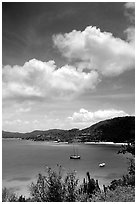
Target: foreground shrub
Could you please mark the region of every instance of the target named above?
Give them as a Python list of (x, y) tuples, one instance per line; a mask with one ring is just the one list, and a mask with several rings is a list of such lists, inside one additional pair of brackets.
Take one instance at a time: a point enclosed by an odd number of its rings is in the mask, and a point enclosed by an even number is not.
[(90, 202), (135, 202), (135, 188), (133, 187), (119, 186), (117, 187), (116, 188), (116, 189), (112, 191), (108, 189), (107, 193), (105, 194), (104, 192), (98, 193), (92, 197), (89, 201)]
[(65, 194), (64, 201), (69, 202), (75, 202), (77, 198), (79, 192), (78, 191), (78, 179), (76, 177), (76, 173), (74, 172), (70, 173), (68, 173), (64, 181), (65, 181), (64, 185), (65, 183)]
[(49, 202), (62, 202), (64, 197), (64, 191), (62, 181), (62, 177), (55, 172), (53, 171), (49, 168), (48, 171), (48, 175), (46, 176), (44, 176), (40, 174), (38, 175), (38, 179), (36, 184), (32, 183), (31, 186), (30, 190), (32, 198), (33, 201), (40, 202), (44, 202), (42, 201)]
[(109, 187), (110, 190), (114, 190), (118, 187), (116, 186), (130, 186), (134, 188), (135, 186), (135, 145), (133, 142), (132, 144), (124, 145), (120, 151), (117, 153), (124, 153), (122, 154), (129, 153), (132, 155), (132, 158), (128, 158), (129, 161), (128, 172), (127, 174), (122, 176), (123, 177), (117, 180), (116, 179), (112, 181)]
[(76, 175), (73, 171), (73, 173), (68, 173), (66, 177), (64, 178), (63, 179), (62, 174), (61, 167), (59, 167), (59, 171), (57, 172), (50, 169), (52, 168), (48, 168), (46, 177), (40, 174), (38, 175), (38, 179), (36, 184), (32, 183), (30, 189), (31, 194), (32, 198), (32, 201), (41, 202), (61, 202), (65, 201), (67, 202), (71, 202), (75, 201), (77, 197), (78, 191), (77, 192), (78, 179), (76, 179)]
[(6, 188), (2, 189), (2, 202), (17, 202), (18, 199), (17, 198), (15, 194)]

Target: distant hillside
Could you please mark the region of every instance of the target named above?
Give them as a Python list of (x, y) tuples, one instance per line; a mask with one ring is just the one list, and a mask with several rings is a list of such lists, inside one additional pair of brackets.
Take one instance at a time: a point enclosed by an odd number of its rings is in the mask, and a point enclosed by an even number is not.
[(22, 138), (24, 134), (22, 133), (14, 132), (2, 131), (2, 138)]
[(126, 116), (128, 117), (119, 117), (103, 121), (100, 122), (82, 130), (81, 131), (81, 135), (88, 135), (88, 137), (86, 137), (86, 140), (95, 141), (102, 141), (121, 142), (130, 142), (135, 140), (135, 117), (131, 116)]
[(79, 130), (77, 129), (66, 130), (56, 129), (53, 129), (44, 131), (38, 130), (36, 130), (32, 132), (26, 133), (10, 132), (2, 131), (2, 137), (5, 138), (17, 138), (28, 139), (28, 140), (30, 139), (36, 141), (49, 141), (53, 140), (55, 141), (72, 142), (77, 134)]
[(128, 117), (119, 117), (99, 122), (87, 128), (81, 130), (77, 129), (66, 130), (54, 129), (44, 131), (38, 130), (28, 133), (18, 133), (8, 132), (2, 131), (2, 137), (5, 138), (14, 138), (31, 139), (35, 141), (50, 141), (52, 140), (70, 142), (77, 141), (81, 142), (90, 141), (101, 141), (122, 142), (131, 142), (135, 140), (135, 117), (131, 116), (126, 116)]

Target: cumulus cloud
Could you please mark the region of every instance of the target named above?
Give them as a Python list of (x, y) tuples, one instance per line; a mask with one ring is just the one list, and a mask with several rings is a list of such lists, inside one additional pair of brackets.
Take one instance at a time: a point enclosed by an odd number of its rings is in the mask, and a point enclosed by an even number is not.
[(79, 31), (73, 30), (72, 32), (63, 34), (58, 34), (53, 36), (53, 41), (55, 46), (57, 47), (64, 57), (68, 58), (72, 63), (74, 63), (77, 68), (78, 69), (82, 70), (86, 69), (91, 70), (95, 70), (102, 75), (107, 76), (115, 76), (133, 68), (134, 66), (134, 59), (135, 57), (134, 50), (133, 46), (129, 43), (119, 38), (115, 38), (112, 34), (112, 33), (107, 32), (103, 32), (98, 28), (90, 26), (89, 26), (83, 31)]
[(72, 116), (67, 118), (74, 123), (80, 123), (80, 124), (84, 123), (85, 125), (88, 124), (92, 124), (102, 120), (109, 119), (111, 118), (124, 116), (128, 115), (127, 113), (122, 110), (109, 109), (107, 110), (100, 110), (93, 112), (91, 112), (85, 109), (82, 108), (78, 111), (80, 112), (74, 112)]
[(130, 9), (130, 8), (133, 9), (135, 8), (135, 2), (129, 2), (125, 3), (125, 8)]
[(17, 120), (6, 120), (5, 119), (4, 124), (11, 125), (16, 124), (14, 125), (19, 125), (23, 122), (19, 119), (15, 119)]
[[(94, 89), (99, 81), (99, 76), (97, 72), (93, 70), (89, 73), (85, 73), (78, 70), (72, 66), (66, 65), (60, 68), (57, 68), (54, 61), (44, 62), (34, 59), (32, 59), (24, 64), (22, 67), (17, 65), (12, 67), (8, 65), (9, 66), (4, 66), (2, 71), (3, 77), (3, 99), (29, 100), (36, 100), (53, 98), (62, 97), (69, 97), (74, 94), (78, 94), (82, 92), (86, 89)], [(23, 109), (20, 111), (24, 111)]]
[(127, 16), (131, 23), (134, 23), (135, 21), (135, 2), (128, 2), (124, 4), (125, 10), (125, 15)]
[(23, 113), (28, 112), (31, 110), (30, 106), (29, 108), (20, 108), (16, 111), (19, 112), (23, 112), (21, 113), (25, 112)]
[(127, 37), (127, 41), (132, 44), (133, 47), (135, 44), (135, 29), (132, 25), (131, 27), (128, 27), (124, 32), (126, 33)]
[(34, 120), (33, 122), (34, 124), (38, 124), (40, 122), (38, 120)]
[[(71, 65), (65, 65), (61, 67), (57, 67), (53, 60), (47, 62), (43, 62), (39, 60), (33, 59), (27, 62), (22, 66), (16, 65), (12, 67), (9, 65), (3, 66), (2, 72), (3, 86), (3, 99), (10, 99), (23, 101), (24, 100), (46, 100), (50, 99), (61, 98), (66, 99), (80, 94), (84, 92), (88, 89), (93, 90), (97, 85), (103, 78), (103, 76), (111, 77), (113, 76), (117, 76), (128, 70), (134, 69), (135, 57), (135, 53), (133, 44), (134, 38), (134, 28), (130, 27), (125, 31), (129, 42), (114, 37), (111, 33), (107, 32), (103, 32), (98, 28), (89, 26), (83, 31), (79, 31), (73, 30), (72, 32), (63, 34), (58, 34), (53, 36), (53, 40), (54, 44), (60, 51), (62, 55), (66, 57)], [(125, 9), (131, 9), (134, 5), (125, 4)], [(20, 112), (26, 112), (29, 110), (21, 109), (20, 108)]]
[(129, 22), (129, 26), (124, 32), (126, 33), (127, 37), (127, 42), (128, 40), (129, 44), (130, 42), (133, 47), (135, 43), (135, 2), (128, 2), (124, 4), (125, 10), (125, 15), (127, 18)]

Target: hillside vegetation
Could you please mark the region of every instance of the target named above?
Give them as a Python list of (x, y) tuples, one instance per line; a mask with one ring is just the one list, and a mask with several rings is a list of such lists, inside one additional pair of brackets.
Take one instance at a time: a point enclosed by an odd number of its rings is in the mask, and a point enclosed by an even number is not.
[(70, 142), (79, 141), (77, 142), (94, 141), (100, 141), (120, 143), (121, 142), (133, 142), (135, 139), (135, 117), (133, 116), (127, 116), (125, 117), (119, 117), (99, 122), (87, 128), (80, 130), (75, 128), (75, 129), (68, 130), (54, 129), (42, 131), (40, 130), (36, 130), (32, 132), (26, 133), (17, 133), (2, 131), (2, 137), (5, 138), (14, 138), (31, 139), (35, 141), (53, 141)]
[(88, 140), (93, 141), (93, 140), (102, 141), (122, 142), (130, 142), (134, 141), (135, 135), (135, 117), (129, 116), (131, 117), (119, 117), (103, 121), (100, 122), (88, 128), (84, 129), (81, 131), (84, 136), (84, 132), (87, 135), (89, 135)]

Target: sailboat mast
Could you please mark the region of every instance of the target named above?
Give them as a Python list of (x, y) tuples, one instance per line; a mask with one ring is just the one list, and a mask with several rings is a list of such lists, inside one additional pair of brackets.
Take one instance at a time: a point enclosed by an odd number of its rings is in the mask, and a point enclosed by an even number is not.
[(75, 146), (75, 143), (73, 143), (73, 155), (70, 156), (70, 159), (80, 159), (81, 158), (79, 154), (78, 156), (78, 150), (79, 149), (75, 148), (74, 144)]
[(73, 149), (74, 155), (76, 155), (75, 151), (74, 142), (73, 144)]
[(78, 157), (78, 148), (76, 148), (76, 153)]

